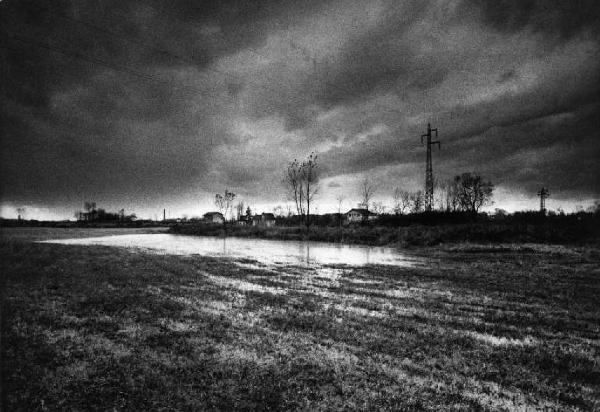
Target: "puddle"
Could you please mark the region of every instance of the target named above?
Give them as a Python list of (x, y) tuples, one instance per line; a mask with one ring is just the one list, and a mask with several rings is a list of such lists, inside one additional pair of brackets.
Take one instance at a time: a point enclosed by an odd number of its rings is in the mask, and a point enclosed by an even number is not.
[(361, 266), (373, 264), (379, 265), (414, 266), (417, 261), (414, 257), (410, 257), (393, 248), (370, 246), (337, 244), (323, 242), (266, 240), (262, 239), (230, 237), (224, 238), (201, 236), (190, 236), (170, 234), (132, 234), (111, 236), (70, 239), (47, 240), (42, 243), (55, 243), (73, 245), (93, 245), (112, 246), (142, 249), (147, 252), (163, 254), (219, 256), (230, 257), (236, 259), (251, 259), (259, 263), (270, 265), (296, 265), (307, 266), (338, 265)]

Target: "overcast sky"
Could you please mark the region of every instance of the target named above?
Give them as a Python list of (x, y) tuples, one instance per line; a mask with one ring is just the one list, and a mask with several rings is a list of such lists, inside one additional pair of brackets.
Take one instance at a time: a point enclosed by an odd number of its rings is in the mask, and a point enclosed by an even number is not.
[(16, 207), (26, 206), (29, 218), (68, 218), (88, 200), (110, 210), (123, 208), (144, 217), (160, 216), (165, 207), (171, 216), (200, 215), (214, 208), (214, 194), (229, 189), (257, 211), (268, 211), (287, 200), (281, 182), (287, 162), (318, 151), (322, 180), (317, 212), (332, 211), (336, 195), (345, 195), (345, 209), (358, 203), (358, 182), (367, 175), (378, 186), (376, 200), (387, 201), (396, 185), (409, 190), (424, 189), (425, 149), (419, 142), (429, 123), (438, 128), (441, 150), (434, 149), (434, 174), (440, 181), (470, 170), (495, 183), (494, 206), (511, 210), (537, 208), (536, 192), (544, 185), (550, 189), (549, 208), (585, 205), (600, 197), (600, 66), (600, 1), (510, 1), (398, 1), (72, 1), (34, 2), (5, 0), (0, 3), (2, 32), (1, 181), (1, 215), (14, 218)]

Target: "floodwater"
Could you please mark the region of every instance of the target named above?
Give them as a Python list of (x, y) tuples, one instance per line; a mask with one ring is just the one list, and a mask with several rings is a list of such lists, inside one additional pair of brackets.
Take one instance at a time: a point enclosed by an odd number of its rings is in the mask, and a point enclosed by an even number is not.
[(340, 264), (355, 266), (362, 266), (372, 264), (382, 265), (411, 266), (415, 263), (416, 259), (405, 255), (393, 248), (329, 243), (324, 242), (269, 240), (250, 238), (229, 237), (223, 238), (203, 236), (190, 236), (171, 234), (131, 234), (123, 235), (70, 239), (48, 240), (42, 242), (75, 245), (100, 245), (142, 249), (152, 253), (182, 255), (191, 255), (222, 256), (237, 259), (251, 259), (269, 265), (317, 265)]

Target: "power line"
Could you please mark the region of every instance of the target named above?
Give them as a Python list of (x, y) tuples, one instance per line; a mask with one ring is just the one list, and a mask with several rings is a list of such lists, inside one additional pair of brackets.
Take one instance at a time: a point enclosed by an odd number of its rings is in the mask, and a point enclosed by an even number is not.
[(432, 132), (435, 132), (435, 136), (438, 137), (438, 128), (432, 129), (430, 124), (428, 123), (427, 129), (427, 133), (421, 136), (421, 143), (423, 143), (423, 138), (427, 137), (426, 144), (427, 148), (426, 167), (426, 182), (425, 205), (425, 210), (428, 212), (432, 211), (433, 203), (434, 179), (433, 178), (431, 147), (431, 145), (437, 144), (440, 150), (440, 141), (432, 141)]
[(547, 213), (546, 212), (546, 206), (545, 202), (546, 200), (550, 195), (550, 193), (548, 189), (544, 187), (542, 187), (540, 191), (536, 194), (540, 197), (540, 212), (543, 214)]

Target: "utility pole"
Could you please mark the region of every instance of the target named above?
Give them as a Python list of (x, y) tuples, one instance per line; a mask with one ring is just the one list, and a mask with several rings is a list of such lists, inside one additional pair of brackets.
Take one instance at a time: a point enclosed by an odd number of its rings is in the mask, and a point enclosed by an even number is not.
[(540, 212), (545, 215), (546, 211), (545, 201), (550, 195), (550, 194), (547, 188), (542, 187), (540, 191), (536, 194), (540, 197)]
[(438, 138), (438, 128), (432, 129), (430, 123), (428, 123), (427, 132), (421, 136), (421, 142), (423, 145), (423, 138), (427, 137), (427, 141), (426, 176), (425, 204), (425, 211), (430, 212), (433, 206), (433, 196), (434, 186), (432, 166), (431, 146), (437, 143), (438, 149), (442, 149), (439, 141), (432, 141), (432, 132), (435, 132), (435, 137)]

